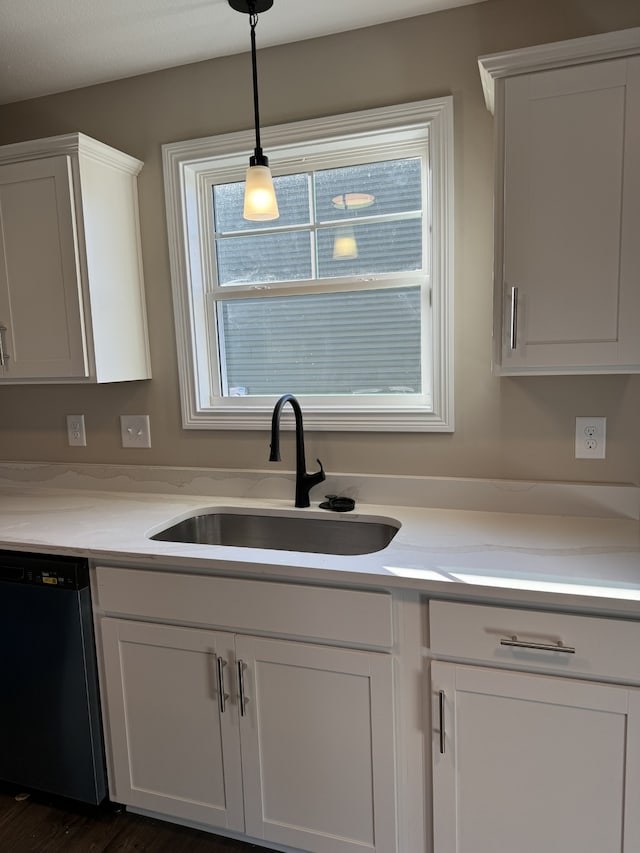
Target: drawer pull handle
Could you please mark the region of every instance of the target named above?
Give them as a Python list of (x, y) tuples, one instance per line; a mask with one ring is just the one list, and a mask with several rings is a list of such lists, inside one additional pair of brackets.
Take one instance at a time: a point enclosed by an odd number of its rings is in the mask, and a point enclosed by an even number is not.
[(445, 695), (444, 691), (439, 691), (439, 746), (440, 754), (445, 754)]
[(225, 693), (224, 676), (224, 667), (226, 664), (222, 657), (218, 656), (216, 661), (217, 665), (218, 694), (219, 698), (219, 709), (221, 714), (225, 712), (226, 708), (226, 701), (229, 697), (229, 694)]
[(511, 638), (507, 639), (504, 638), (500, 640), (500, 645), (525, 649), (558, 652), (569, 654), (575, 654), (577, 650), (573, 647), (564, 645), (561, 640), (556, 643), (539, 643), (519, 640), (514, 634)]

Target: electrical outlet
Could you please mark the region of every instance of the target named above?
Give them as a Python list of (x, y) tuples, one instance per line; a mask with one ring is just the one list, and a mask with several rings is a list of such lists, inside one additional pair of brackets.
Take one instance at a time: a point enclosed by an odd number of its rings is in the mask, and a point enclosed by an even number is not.
[(122, 447), (127, 447), (147, 448), (151, 448), (150, 427), (149, 415), (120, 415)]
[(86, 437), (84, 415), (80, 414), (81, 415), (66, 415), (67, 429), (68, 446), (86, 446)]
[(606, 417), (576, 417), (575, 444), (575, 458), (586, 459), (604, 459), (606, 447)]

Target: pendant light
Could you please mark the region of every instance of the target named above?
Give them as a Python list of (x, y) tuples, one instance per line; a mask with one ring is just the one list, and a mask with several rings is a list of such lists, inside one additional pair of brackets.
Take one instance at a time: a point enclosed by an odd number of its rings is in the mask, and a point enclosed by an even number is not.
[(354, 231), (350, 226), (343, 226), (337, 232), (334, 240), (333, 251), (333, 260), (345, 260), (356, 259), (358, 256), (358, 249)]
[[(333, 248), (333, 260), (349, 260), (358, 258), (358, 248), (354, 230), (352, 226), (341, 226), (336, 233)], [(345, 212), (358, 210), (371, 206), (375, 200), (375, 196), (367, 193), (360, 193), (352, 192), (339, 195), (331, 199), (334, 207)]]
[(255, 28), (258, 20), (258, 13), (265, 11), (273, 6), (273, 0), (228, 0), (230, 6), (235, 10), (249, 15), (250, 27), (255, 131), (256, 143), (254, 153), (250, 158), (250, 164), (246, 172), (244, 206), (243, 218), (252, 221), (265, 221), (278, 219), (279, 212), (268, 161), (261, 148), (258, 91)]

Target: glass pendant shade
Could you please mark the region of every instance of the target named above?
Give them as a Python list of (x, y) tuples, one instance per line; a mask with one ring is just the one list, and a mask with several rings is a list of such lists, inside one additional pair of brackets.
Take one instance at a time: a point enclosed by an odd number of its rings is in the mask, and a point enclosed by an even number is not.
[[(334, 240), (333, 255), (333, 260), (346, 260), (358, 258), (358, 248), (353, 228), (347, 226), (339, 229)], [(331, 198), (334, 207), (345, 212), (356, 211), (356, 216), (359, 209), (370, 207), (375, 202), (375, 196), (369, 193), (359, 192), (347, 192)]]
[(356, 259), (358, 256), (358, 247), (353, 229), (349, 227), (343, 227), (337, 233), (334, 241), (333, 254), (333, 260), (341, 260)]
[(273, 4), (273, 0), (228, 0), (229, 5), (235, 10), (249, 15), (251, 50), (255, 136), (255, 150), (249, 161), (249, 167), (246, 172), (243, 218), (250, 221), (267, 221), (279, 218), (279, 212), (272, 178), (267, 159), (261, 147), (256, 47), (256, 28), (258, 20), (258, 14), (270, 8)]
[(243, 218), (250, 221), (267, 221), (279, 218), (279, 212), (270, 169), (267, 165), (251, 165), (246, 169)]

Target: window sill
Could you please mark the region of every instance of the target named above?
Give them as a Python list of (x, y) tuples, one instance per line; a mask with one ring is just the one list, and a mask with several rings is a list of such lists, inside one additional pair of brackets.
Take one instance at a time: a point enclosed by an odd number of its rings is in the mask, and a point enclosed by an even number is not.
[[(361, 412), (347, 411), (319, 412), (305, 407), (303, 411), (305, 431), (405, 432), (454, 432), (453, 417), (424, 410), (411, 410), (391, 412)], [(222, 411), (191, 412), (184, 414), (182, 426), (186, 429), (251, 430), (270, 430), (272, 407), (261, 407), (229, 409)], [(289, 419), (287, 413), (283, 413), (283, 428), (293, 428), (293, 418)]]

